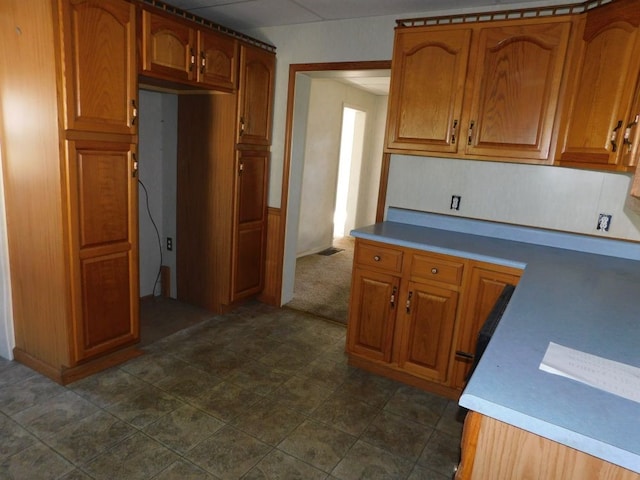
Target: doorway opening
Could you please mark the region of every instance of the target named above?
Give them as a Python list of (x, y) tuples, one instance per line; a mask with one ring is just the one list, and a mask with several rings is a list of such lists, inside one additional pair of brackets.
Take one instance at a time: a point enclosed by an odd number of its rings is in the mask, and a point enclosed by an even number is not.
[(338, 174), (334, 215), (334, 224), (333, 237), (344, 237), (354, 227), (360, 176), (360, 170), (364, 145), (364, 138), (366, 119), (366, 112), (353, 108), (343, 107)]
[(353, 70), (355, 64), (349, 64), (350, 70), (306, 70), (295, 73), (295, 89), (289, 93), (295, 96), (291, 127), (291, 155), (289, 167), (288, 197), (282, 303), (291, 308), (315, 314), (343, 323), (347, 322), (354, 240), (349, 235), (350, 230), (375, 222), (377, 208), (388, 92), (389, 71), (377, 62), (376, 68)]

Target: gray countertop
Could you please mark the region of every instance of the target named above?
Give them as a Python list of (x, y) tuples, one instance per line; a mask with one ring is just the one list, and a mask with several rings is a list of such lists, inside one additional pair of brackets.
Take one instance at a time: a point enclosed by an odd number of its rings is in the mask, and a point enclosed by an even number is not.
[(540, 371), (539, 365), (550, 342), (640, 368), (640, 244), (625, 242), (441, 216), (416, 212), (389, 211), (387, 221), (350, 232), (353, 236), (499, 264), (523, 268), (524, 273), (490, 343), (459, 401), (462, 406), (640, 473), (640, 404), (570, 379)]

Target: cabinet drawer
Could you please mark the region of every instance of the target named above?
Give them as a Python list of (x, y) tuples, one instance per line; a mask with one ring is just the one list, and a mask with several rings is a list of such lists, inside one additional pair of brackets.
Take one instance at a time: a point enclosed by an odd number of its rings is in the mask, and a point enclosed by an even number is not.
[(412, 258), (411, 273), (412, 279), (419, 279), (436, 281), (448, 284), (457, 285), (461, 284), (464, 264), (462, 263), (422, 254), (414, 254)]
[(395, 272), (401, 272), (402, 268), (403, 250), (376, 244), (369, 244), (358, 242), (355, 254), (355, 260), (357, 264), (374, 267)]

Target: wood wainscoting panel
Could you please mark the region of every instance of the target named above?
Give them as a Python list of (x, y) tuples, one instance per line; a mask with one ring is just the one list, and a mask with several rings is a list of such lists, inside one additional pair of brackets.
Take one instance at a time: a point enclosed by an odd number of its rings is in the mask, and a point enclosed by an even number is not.
[(267, 215), (267, 236), (265, 262), (264, 288), (258, 298), (262, 302), (271, 305), (280, 306), (281, 300), (282, 278), (284, 247), (284, 238), (285, 230), (283, 227), (284, 220), (282, 216), (282, 212), (280, 208), (269, 207)]

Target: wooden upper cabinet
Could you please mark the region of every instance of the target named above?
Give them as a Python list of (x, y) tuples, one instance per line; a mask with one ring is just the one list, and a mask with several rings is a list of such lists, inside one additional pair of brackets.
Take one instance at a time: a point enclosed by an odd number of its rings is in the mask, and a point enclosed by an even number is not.
[(242, 144), (270, 146), (271, 142), (272, 109), (274, 89), (275, 59), (275, 54), (265, 50), (247, 45), (242, 45), (241, 49), (239, 98), (238, 113), (238, 132), (237, 143)]
[(118, 0), (66, 0), (61, 2), (64, 56), (65, 60), (65, 80), (67, 96), (66, 129), (109, 133), (136, 134), (136, 122), (137, 81), (135, 57), (136, 47), (135, 8), (132, 4)]
[(595, 168), (621, 168), (633, 164), (634, 160), (626, 155), (631, 150), (630, 135), (635, 135), (637, 116), (640, 112), (638, 104), (631, 110), (640, 66), (640, 3), (636, 0), (620, 0), (591, 10), (581, 20), (579, 33), (575, 47), (575, 58), (570, 70), (570, 81), (561, 121), (561, 134), (556, 155), (556, 162), (562, 165), (572, 165)]
[(197, 79), (198, 83), (220, 89), (231, 91), (237, 87), (238, 56), (238, 43), (234, 38), (213, 32), (201, 30), (197, 31), (198, 47), (198, 66)]
[(142, 66), (143, 72), (148, 72), (169, 80), (190, 81), (195, 79), (196, 57), (196, 31), (185, 23), (169, 17), (143, 10), (142, 15)]
[(470, 24), (464, 28), (456, 26), (401, 27), (396, 30), (393, 59), (387, 130), (387, 151), (393, 153), (408, 153), (494, 160), (504, 159), (534, 163), (548, 163), (554, 137), (555, 119), (572, 25), (570, 17), (563, 16), (553, 18), (516, 20)]
[(474, 156), (485, 157), (513, 157), (535, 161), (547, 161), (549, 153), (571, 26), (570, 20), (545, 20), (545, 22), (484, 28), (479, 32), (470, 109), (467, 127), (466, 153)]
[(170, 81), (223, 91), (232, 92), (237, 88), (238, 64), (238, 41), (232, 37), (206, 28), (196, 28), (185, 21), (163, 14), (142, 10), (142, 74)]
[(458, 144), (468, 58), (472, 32), (470, 28), (435, 30), (427, 27), (404, 30), (396, 30), (391, 81), (387, 135), (387, 147), (391, 149), (410, 150), (423, 150), (443, 152), (456, 152)]

